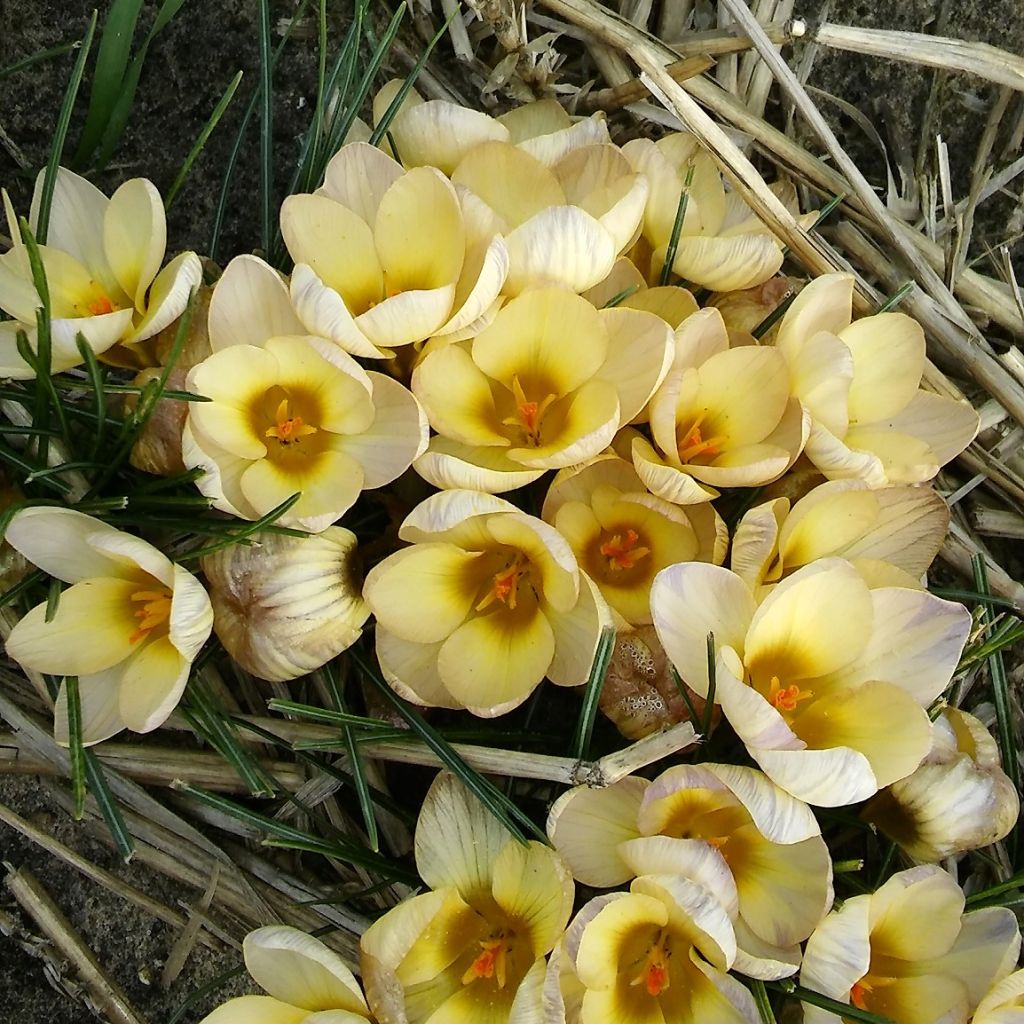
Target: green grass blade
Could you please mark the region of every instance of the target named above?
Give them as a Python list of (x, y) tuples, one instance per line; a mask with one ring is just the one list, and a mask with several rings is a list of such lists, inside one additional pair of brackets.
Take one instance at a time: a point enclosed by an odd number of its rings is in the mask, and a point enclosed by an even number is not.
[(142, 8), (142, 0), (113, 0), (103, 25), (97, 51), (87, 113), (79, 144), (73, 159), (74, 165), (80, 167), (85, 165), (99, 144), (118, 97), (129, 61), (137, 21)]
[(503, 824), (513, 837), (523, 844), (526, 839), (517, 820), (536, 838), (546, 843), (547, 838), (518, 806), (488, 780), (466, 763), (441, 735), (414, 710), (398, 697), (365, 657), (354, 646), (349, 653), (367, 681), (399, 715), (452, 773), (477, 797), (497, 820)]
[(907, 281), (890, 297), (881, 304), (876, 311), (876, 314), (887, 312), (893, 309), (900, 304), (907, 295), (915, 288), (915, 281)]
[(379, 720), (282, 699), (272, 699), (267, 704), (269, 710), (296, 716), (310, 721), (336, 725), (377, 730), (390, 730), (395, 728), (388, 723)]
[(49, 157), (43, 178), (35, 232), (36, 241), (41, 245), (46, 242), (49, 219), (58, 170), (63, 154), (64, 146), (74, 107), (83, 76), (85, 64), (90, 52), (97, 22), (97, 13), (94, 9), (72, 71), (59, 113)]
[(680, 195), (669, 241), (666, 250), (665, 261), (660, 273), (659, 284), (663, 287), (669, 283), (688, 204), (689, 193), (695, 172), (695, 164), (690, 161)]
[(234, 77), (218, 102), (180, 169), (165, 198), (165, 210), (169, 210), (186, 179), (194, 163), (200, 154), (210, 136), (217, 126), (231, 102), (243, 76), (243, 71), (239, 70)]
[(581, 760), (587, 760), (601, 693), (604, 687), (611, 658), (614, 650), (616, 635), (614, 628), (607, 627), (601, 633), (586, 687), (573, 741), (574, 756)]
[(77, 676), (67, 676), (64, 681), (66, 697), (73, 812), (76, 820), (82, 820), (84, 813), (86, 789), (85, 755), (82, 738), (82, 718), (79, 688)]
[(274, 202), (273, 189), (273, 67), (270, 50), (270, 19), (269, 0), (259, 0), (260, 101), (260, 204), (261, 246), (265, 254), (269, 254), (273, 235), (272, 231)]
[(759, 339), (769, 332), (782, 318), (795, 300), (797, 292), (793, 291), (788, 295), (759, 323), (753, 329), (751, 333), (754, 338)]
[[(278, 506), (259, 519), (238, 530), (231, 532), (222, 540), (188, 553), (186, 559), (193, 560), (214, 553), (248, 538), (271, 525), (288, 511), (301, 498), (301, 492), (296, 492)], [(289, 535), (306, 535), (297, 531), (288, 531)]]
[(714, 634), (710, 631), (706, 638), (707, 650), (708, 686), (704, 719), (702, 725), (702, 733), (705, 744), (710, 735), (716, 694), (717, 671), (716, 648)]
[(65, 54), (79, 48), (81, 44), (81, 40), (75, 40), (70, 42), (58, 45), (36, 52), (18, 60), (12, 64), (0, 69), (0, 81), (33, 65)]
[(76, 345), (83, 362), (92, 392), (93, 404), (97, 420), (97, 424), (92, 436), (91, 458), (96, 459), (103, 449), (106, 433), (106, 417), (107, 407), (105, 387), (106, 381), (106, 372), (99, 362), (94, 352), (87, 342), (83, 334), (79, 332), (76, 337)]
[(762, 1024), (777, 1024), (776, 1019), (769, 1000), (768, 994), (763, 981), (756, 979), (751, 979), (748, 984), (757, 1007)]
[(802, 1002), (828, 1011), (848, 1021), (857, 1021), (863, 1024), (896, 1024), (891, 1019), (836, 1000), (796, 985), (792, 981), (766, 982), (764, 987), (790, 994)]
[(122, 858), (126, 864), (132, 859), (135, 851), (134, 842), (113, 796), (108, 786), (101, 762), (91, 750), (84, 750), (86, 776), (90, 792), (96, 801), (101, 813)]
[(316, 166), (328, 96), (327, 91), (327, 0), (320, 0), (318, 14), (318, 57), (317, 94), (313, 119), (307, 139), (308, 161), (305, 152), (299, 166), (305, 166), (305, 175), (303, 179), (303, 191), (311, 192), (315, 184), (312, 178), (313, 168)]

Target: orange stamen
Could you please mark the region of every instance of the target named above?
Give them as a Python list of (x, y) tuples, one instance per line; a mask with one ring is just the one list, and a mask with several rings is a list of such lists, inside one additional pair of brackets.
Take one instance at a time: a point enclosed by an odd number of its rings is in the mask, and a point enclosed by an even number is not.
[(808, 700), (813, 697), (813, 692), (809, 690), (803, 690), (795, 684), (784, 688), (777, 676), (772, 676), (768, 698), (775, 708), (782, 712), (794, 712), (801, 701)]
[(483, 598), (476, 606), (475, 611), (481, 611), (487, 608), (495, 601), (500, 601), (510, 609), (515, 609), (517, 604), (519, 580), (527, 570), (527, 565), (522, 556), (517, 556), (513, 562), (504, 569), (495, 574), (491, 588)]
[(91, 302), (87, 304), (86, 308), (90, 315), (98, 316), (108, 314), (114, 311), (115, 307), (108, 296), (102, 294)]
[(600, 553), (608, 559), (608, 567), (612, 572), (631, 569), (635, 567), (636, 562), (650, 554), (650, 549), (646, 547), (636, 547), (639, 540), (639, 534), (634, 529), (627, 529), (624, 540), (621, 534), (615, 534), (606, 542), (599, 547)]
[(509, 948), (504, 938), (499, 938), (480, 941), (482, 950), (463, 975), (461, 981), (465, 985), (481, 978), (495, 979), (500, 990), (505, 987), (507, 974), (507, 955)]
[(276, 424), (265, 431), (265, 436), (275, 438), (282, 444), (287, 445), (298, 442), (301, 438), (317, 433), (317, 428), (304, 424), (300, 415), (289, 416), (289, 400), (284, 398), (279, 405), (275, 414)]
[(720, 443), (723, 439), (720, 435), (705, 440), (701, 430), (701, 425), (707, 415), (708, 409), (701, 412), (688, 431), (682, 434), (682, 439), (679, 443), (678, 455), (681, 461), (685, 463), (701, 455), (713, 457), (721, 453)]
[(872, 990), (871, 986), (866, 980), (862, 979), (854, 984), (851, 990), (850, 997), (851, 1004), (862, 1010), (868, 1010), (866, 997)]
[(528, 400), (517, 376), (513, 376), (512, 385), (513, 396), (516, 404), (516, 414), (502, 420), (505, 425), (517, 427), (523, 431), (529, 444), (535, 447), (540, 445), (541, 425), (544, 415), (558, 396), (550, 393), (540, 402)]
[(134, 644), (149, 634), (152, 630), (168, 621), (171, 609), (172, 595), (169, 589), (164, 588), (158, 591), (148, 591), (140, 590), (131, 595), (130, 600), (134, 602), (142, 602), (142, 607), (133, 612), (133, 616), (140, 620), (138, 628), (129, 636), (129, 642)]
[(653, 997), (657, 997), (670, 987), (670, 976), (667, 962), (670, 954), (666, 948), (667, 939), (663, 934), (650, 949), (644, 961), (644, 966), (640, 973), (629, 982), (631, 987), (643, 984), (648, 994)]

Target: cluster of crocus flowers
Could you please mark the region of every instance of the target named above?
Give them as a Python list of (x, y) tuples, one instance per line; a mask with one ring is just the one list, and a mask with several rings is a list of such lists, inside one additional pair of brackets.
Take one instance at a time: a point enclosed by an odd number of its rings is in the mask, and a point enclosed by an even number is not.
[[(71, 585), (60, 594), (55, 611), (46, 602), (31, 610), (16, 624), (6, 642), (6, 652), (27, 670), (79, 679), (82, 744), (95, 744), (125, 729), (148, 733), (162, 724), (176, 707), (185, 688), (193, 661), (211, 632), (213, 616), (208, 595), (194, 576), (148, 543), (72, 509), (33, 507), (16, 513), (4, 536), (27, 560), (57, 580)], [(69, 742), (67, 687), (62, 685), (55, 712), (55, 735), (59, 742)]]
[[(88, 181), (65, 168), (57, 168), (45, 244), (38, 247), (50, 300), (51, 371), (71, 369), (83, 361), (76, 339), (80, 333), (94, 353), (130, 365), (130, 351), (119, 361), (110, 350), (119, 343), (130, 347), (152, 337), (176, 320), (186, 307), (191, 291), (201, 283), (202, 269), (198, 255), (186, 251), (163, 267), (166, 248), (166, 223), (163, 202), (153, 183), (141, 177), (124, 182), (109, 199)], [(24, 331), (34, 349), (36, 337), (36, 312), (44, 304), (35, 287), (29, 253), (7, 192), (3, 194), (12, 246), (0, 259), (0, 308), (13, 319), (0, 325), (0, 376), (18, 379), (35, 377), (35, 371), (17, 350), (17, 332)], [(45, 171), (36, 180), (29, 223), (31, 232), (37, 231)]]

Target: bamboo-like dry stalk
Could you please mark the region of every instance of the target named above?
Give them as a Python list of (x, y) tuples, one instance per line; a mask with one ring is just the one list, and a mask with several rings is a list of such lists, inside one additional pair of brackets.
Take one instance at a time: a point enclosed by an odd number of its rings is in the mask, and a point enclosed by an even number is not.
[[(648, 95), (648, 90), (640, 79), (632, 78), (623, 84), (591, 93), (581, 99), (577, 109), (584, 112), (600, 110), (614, 111), (645, 99)], [(710, 58), (703, 56), (692, 56), (667, 66), (666, 71), (677, 81), (684, 81), (703, 73), (715, 64)]]
[(1024, 516), (1011, 511), (978, 506), (970, 512), (970, 517), (974, 527), (978, 533), (988, 536), (999, 537), (1016, 540), (1024, 539)]
[(851, 26), (825, 22), (812, 31), (812, 37), (817, 43), (832, 48), (953, 71), (966, 72), (1017, 91), (1024, 91), (1024, 58), (986, 43), (918, 33)]

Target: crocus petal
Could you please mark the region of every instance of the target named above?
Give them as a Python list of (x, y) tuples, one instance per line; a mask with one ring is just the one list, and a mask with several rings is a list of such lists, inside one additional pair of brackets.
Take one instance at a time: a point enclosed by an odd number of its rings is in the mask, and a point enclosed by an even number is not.
[(658, 875), (678, 875), (714, 894), (730, 917), (735, 917), (737, 910), (737, 890), (730, 867), (721, 853), (713, 844), (696, 839), (683, 839), (662, 835), (641, 837), (623, 842), (618, 852), (633, 876)]
[(387, 354), (376, 347), (359, 328), (340, 295), (322, 282), (312, 268), (304, 264), (297, 264), (293, 271), (290, 286), (290, 296), (296, 313), (304, 326), (311, 334), (331, 340), (353, 355), (368, 358), (385, 358)]
[(778, 498), (757, 506), (745, 513), (736, 528), (733, 538), (729, 567), (753, 589), (762, 584), (772, 564), (779, 554), (780, 523), (786, 520), (790, 501), (786, 498)]
[(268, 996), (248, 995), (232, 999), (218, 1007), (203, 1019), (201, 1024), (303, 1024), (308, 1018), (307, 1011), (281, 1002)]
[(500, 852), (511, 838), (502, 824), (450, 773), (441, 771), (435, 779), (422, 804), (416, 828), (415, 851), (417, 871), (430, 888), (454, 887), (464, 899), (471, 900), (490, 894), (495, 863)]
[(619, 885), (629, 880), (632, 874), (616, 851), (621, 843), (640, 836), (637, 824), (637, 815), (648, 783), (645, 779), (629, 776), (604, 789), (577, 787), (563, 794), (552, 805), (547, 822), (547, 833), (553, 845), (568, 863), (575, 878), (583, 884), (599, 888), (607, 888)]
[(377, 148), (361, 142), (355, 142), (343, 146), (327, 164), (322, 192), (331, 199), (349, 209), (367, 224), (374, 224), (381, 199), (389, 187), (404, 173), (401, 165)]
[(868, 973), (870, 962), (870, 924), (871, 896), (853, 896), (844, 902), (841, 907), (828, 915), (809, 938), (801, 967), (800, 982), (803, 986), (832, 998), (847, 1001), (852, 986)]
[(675, 504), (692, 505), (704, 503), (719, 496), (719, 492), (702, 484), (689, 473), (666, 463), (644, 437), (638, 435), (632, 439), (631, 452), (634, 466), (645, 487), (658, 497)]
[(269, 337), (302, 335), (307, 332), (293, 310), (286, 285), (278, 273), (256, 256), (240, 255), (230, 262), (218, 282), (210, 302), (208, 325), (211, 345), (214, 351), (234, 345), (262, 346)]
[(325, 196), (298, 194), (285, 199), (280, 213), (282, 235), (294, 263), (309, 265), (322, 281), (341, 296), (347, 308), (356, 314), (361, 313), (384, 297), (384, 278), (370, 226), (350, 209)]
[(497, 494), (518, 489), (540, 478), (545, 471), (541, 469), (528, 469), (509, 459), (502, 448), (466, 445), (442, 436), (434, 436), (430, 441), (427, 450), (415, 460), (412, 468), (429, 483), (441, 489), (463, 488)]
[(547, 954), (561, 938), (572, 910), (574, 891), (573, 879), (566, 864), (558, 854), (540, 842), (532, 841), (525, 845), (507, 841), (494, 862), (492, 892), (495, 901), (529, 936), (534, 955), (539, 957)]
[(667, 324), (659, 317), (636, 310), (615, 308), (601, 311), (600, 316), (609, 335), (609, 354), (597, 375), (598, 379), (606, 380), (616, 388), (619, 400), (621, 422), (630, 422), (641, 412), (667, 373), (673, 357), (672, 336)]
[(849, 423), (848, 398), (853, 379), (854, 371), (852, 354), (839, 338), (824, 332), (820, 332), (802, 341), (798, 350), (793, 355), (776, 343), (776, 350), (783, 354), (789, 369), (791, 391), (808, 410), (816, 423), (838, 437), (845, 436)]
[(855, 451), (866, 452), (878, 459), (881, 465), (888, 483), (921, 483), (932, 479), (941, 468), (932, 450), (924, 440), (909, 434), (897, 432), (883, 425), (872, 424), (852, 427), (845, 436), (844, 443)]
[(128, 728), (140, 734), (152, 731), (164, 722), (179, 702), (188, 679), (190, 664), (175, 648), (166, 637), (148, 642), (127, 664), (120, 693), (119, 708), (121, 716)]
[[(750, 234), (732, 238), (701, 236), (684, 236), (679, 239), (672, 267), (673, 272), (685, 280), (715, 291), (740, 290), (764, 283), (778, 272), (784, 259), (781, 247), (773, 237), (756, 234)], [(651, 265), (658, 266), (664, 263), (667, 253), (662, 247), (655, 250)]]
[[(79, 675), (79, 689), (82, 743), (87, 746), (101, 742), (124, 730), (126, 725), (120, 714), (119, 697), (124, 675), (125, 662), (101, 672)], [(70, 743), (68, 721), (67, 686), (62, 682), (54, 708), (54, 738), (58, 744), (66, 746)]]
[(1020, 931), (1013, 911), (1004, 907), (991, 907), (973, 911), (962, 918), (960, 931), (951, 949), (928, 964), (929, 973), (956, 977), (967, 989), (969, 1005), (975, 1006), (994, 982), (1003, 977), (1018, 963), (1021, 941)]
[(311, 1011), (336, 1009), (367, 1016), (366, 1004), (355, 978), (339, 956), (317, 939), (292, 927), (270, 926), (251, 931), (244, 939), (243, 951), (246, 967), (250, 975), (267, 993), (283, 1002)]
[[(399, 538), (408, 542), (417, 542), (448, 539), (436, 536), (471, 522), (477, 517), (496, 512), (506, 512), (519, 513), (520, 509), (506, 500), (479, 492), (464, 490), (454, 490), (432, 495), (414, 508), (399, 527)], [(473, 547), (486, 546), (482, 544)]]
[(871, 487), (881, 487), (889, 482), (881, 458), (871, 451), (854, 451), (818, 422), (812, 422), (804, 453), (821, 473), (829, 479), (841, 479), (854, 478), (861, 479)]
[(655, 897), (641, 893), (617, 894), (619, 898), (607, 902), (583, 930), (575, 960), (577, 973), (588, 991), (584, 1001), (584, 1013), (587, 1014), (587, 1001), (593, 991), (613, 990), (620, 968), (621, 943), (639, 929), (666, 927), (669, 917), (666, 905)]
[(761, 768), (770, 779), (793, 796), (815, 806), (829, 807), (850, 805), (870, 797), (880, 788), (866, 755), (844, 746), (820, 750), (770, 750), (762, 748), (748, 749)]
[(356, 318), (355, 326), (372, 344), (385, 349), (421, 341), (433, 335), (444, 324), (451, 310), (456, 285), (452, 283), (435, 288), (404, 291), (385, 299)]
[(822, 332), (836, 336), (851, 323), (854, 276), (843, 273), (824, 275), (808, 283), (800, 292), (783, 317), (775, 344), (793, 366), (798, 361), (799, 351), (804, 341)]
[(429, 707), (460, 708), (460, 703), (448, 693), (438, 674), (437, 661), (441, 643), (425, 644), (405, 640), (391, 633), (379, 623), (375, 629), (375, 640), (376, 652), (383, 676), (390, 686), (403, 698), (417, 705)]
[(612, 623), (610, 610), (593, 581), (585, 573), (580, 572), (579, 599), (570, 611), (562, 612), (549, 605), (544, 610), (555, 639), (555, 653), (547, 671), (547, 676), (553, 684), (561, 686), (577, 686), (585, 682), (589, 676), (602, 631), (611, 627)]
[(970, 1005), (963, 984), (959, 979), (937, 975), (930, 975), (926, 977), (901, 977), (893, 985), (880, 989), (869, 997), (871, 1010), (887, 1019), (897, 1020), (904, 1024), (955, 1024), (967, 1020), (970, 1010)]
[(132, 638), (134, 621), (131, 615), (131, 596), (140, 586), (129, 580), (98, 578), (85, 580), (62, 592), (56, 612), (50, 621), (46, 622), (46, 605), (42, 604), (28, 612), (14, 627), (6, 643), (7, 654), (27, 668), (56, 675), (82, 675), (100, 672), (116, 665), (134, 652)]
[(787, 945), (775, 945), (764, 941), (750, 929), (743, 917), (738, 917), (733, 922), (737, 940), (737, 952), (734, 970), (750, 977), (774, 980), (794, 975), (799, 968), (802, 957), (802, 950), (798, 943)]
[(546, 166), (551, 167), (578, 147), (610, 142), (606, 117), (602, 110), (585, 118), (581, 118), (563, 129), (532, 135), (518, 143), (519, 148), (528, 153)]
[(655, 628), (666, 653), (684, 681), (700, 695), (705, 696), (708, 690), (708, 666), (707, 637), (713, 633), (717, 647), (727, 646), (742, 652), (747, 629), (755, 610), (754, 600), (749, 589), (739, 577), (722, 567), (697, 563), (673, 565), (656, 575), (651, 588), (651, 609)]
[(525, 141), (566, 129), (572, 125), (572, 120), (569, 115), (556, 99), (534, 101), (516, 106), (496, 119), (509, 130), (509, 142), (517, 145)]
[[(967, 447), (977, 433), (979, 424), (978, 415), (968, 403), (959, 401), (919, 390), (904, 408), (880, 424), (883, 428), (917, 438), (926, 443), (932, 452), (935, 462), (942, 466), (950, 461)], [(893, 482), (902, 482), (894, 478)]]
[(841, 331), (840, 338), (852, 354), (854, 371), (849, 393), (849, 414), (851, 422), (867, 423), (887, 419), (906, 407), (916, 393), (925, 367), (925, 338), (921, 326), (909, 316), (894, 311), (863, 318)]
[[(871, 899), (870, 917), (872, 952), (909, 961), (935, 958), (949, 952), (961, 930), (961, 918), (965, 902), (963, 892), (950, 876), (936, 866), (928, 865), (895, 874), (880, 887)], [(928, 921), (927, 930), (920, 927), (921, 921)]]
[(121, 288), (141, 312), (144, 308), (146, 292), (159, 271), (166, 248), (166, 222), (163, 204), (158, 190), (149, 180), (136, 178), (123, 183), (113, 194), (104, 214), (103, 237), (107, 260)]
[(512, 231), (506, 238), (510, 267), (504, 290), (506, 294), (516, 296), (529, 288), (559, 286), (575, 292), (585, 291), (606, 277), (614, 263), (616, 252), (614, 239), (595, 218), (579, 208), (570, 206), (557, 206), (546, 209)]
[(126, 344), (138, 342), (154, 336), (174, 322), (184, 311), (188, 303), (190, 294), (202, 284), (202, 263), (195, 252), (186, 252), (180, 254), (158, 273), (149, 291), (145, 315), (124, 339)]
[(550, 624), (539, 608), (524, 605), (514, 611), (502, 610), (472, 618), (452, 633), (440, 648), (438, 664), (439, 672), (446, 688), (472, 712), (482, 717), (495, 717), (522, 703), (542, 680), (554, 656), (555, 642)]
[[(51, 321), (51, 341), (53, 357), (51, 368), (54, 372), (82, 363), (82, 358), (77, 347), (77, 335), (81, 332), (89, 347), (97, 355), (103, 355), (118, 342), (131, 333), (131, 309), (125, 309), (106, 314), (75, 319), (55, 319)], [(34, 336), (30, 336), (30, 341), (34, 340)]]
[(168, 626), (168, 636), (171, 643), (183, 657), (190, 661), (196, 657), (209, 636), (213, 626), (213, 615), (210, 600), (205, 589), (194, 576), (175, 562), (173, 566), (172, 597)]
[(405, 167), (433, 166), (450, 175), (465, 155), (475, 148), (490, 141), (506, 142), (509, 137), (508, 129), (488, 115), (454, 103), (443, 101), (429, 101), (401, 110), (394, 119), (389, 129), (397, 150), (397, 155)]

